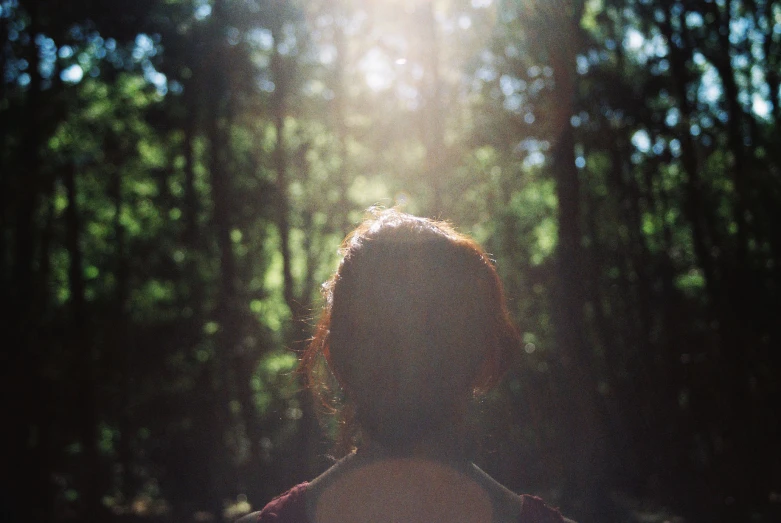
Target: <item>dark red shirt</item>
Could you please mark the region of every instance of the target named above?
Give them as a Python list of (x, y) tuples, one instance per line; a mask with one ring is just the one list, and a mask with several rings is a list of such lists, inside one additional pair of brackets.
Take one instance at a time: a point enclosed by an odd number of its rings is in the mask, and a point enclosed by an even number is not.
[[(310, 523), (307, 512), (304, 494), (309, 483), (305, 482), (294, 487), (270, 501), (261, 511), (249, 514), (235, 523)], [(559, 511), (546, 505), (542, 500), (534, 496), (522, 495), (522, 507), (519, 523), (564, 523), (571, 521), (562, 517)]]

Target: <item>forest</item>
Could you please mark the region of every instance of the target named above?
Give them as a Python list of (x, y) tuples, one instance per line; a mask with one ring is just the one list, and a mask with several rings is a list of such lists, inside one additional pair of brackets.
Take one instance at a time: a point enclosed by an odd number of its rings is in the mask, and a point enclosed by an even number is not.
[(475, 462), (513, 490), (541, 495), (579, 522), (781, 522), (781, 0), (770, 0), (0, 0), (0, 257), (2, 284), (2, 418), (0, 512), (6, 522), (158, 522), (229, 521), (325, 469), (331, 461), (334, 427), (304, 389), (295, 367), (321, 306), (320, 287), (337, 265), (339, 243), (373, 205), (443, 219), (482, 243), (495, 261), (523, 340), (516, 363), (500, 387), (476, 402), (470, 415), (480, 436)]

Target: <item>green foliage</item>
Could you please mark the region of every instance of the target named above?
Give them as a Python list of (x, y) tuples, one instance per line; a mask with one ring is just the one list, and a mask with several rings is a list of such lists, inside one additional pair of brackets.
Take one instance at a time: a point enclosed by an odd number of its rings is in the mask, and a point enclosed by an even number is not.
[[(495, 260), (525, 343), (505, 385), (486, 398), (474, 422), (505, 435), (501, 453), (478, 456), (509, 485), (540, 490), (569, 486), (562, 503), (586, 507), (588, 492), (571, 491), (584, 476), (600, 490), (657, 496), (698, 517), (714, 517), (729, 498), (728, 519), (771, 519), (778, 432), (778, 362), (781, 256), (779, 237), (779, 85), (781, 9), (778, 2), (646, 2), (603, 0), (552, 2), (300, 2), (147, 0), (138, 2), (0, 2), (0, 118), (2, 282), (11, 313), (2, 321), (9, 343), (7, 398), (23, 398), (6, 421), (16, 430), (4, 451), (20, 479), (7, 500), (40, 492), (32, 519), (54, 521), (73, 513), (87, 521), (102, 508), (140, 514), (142, 506), (166, 507), (172, 520), (187, 520), (197, 510), (216, 513), (242, 493), (256, 506), (316, 467), (303, 461), (324, 454), (311, 405), (293, 368), (321, 306), (319, 285), (334, 271), (341, 237), (375, 204), (449, 220), (484, 244)], [(570, 345), (561, 332), (581, 333)]]

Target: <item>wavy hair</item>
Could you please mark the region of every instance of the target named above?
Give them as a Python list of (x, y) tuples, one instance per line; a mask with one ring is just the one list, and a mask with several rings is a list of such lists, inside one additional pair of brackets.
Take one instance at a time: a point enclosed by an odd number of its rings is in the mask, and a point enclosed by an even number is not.
[(417, 217), (391, 209), (375, 212), (346, 237), (340, 249), (341, 261), (334, 275), (323, 285), (324, 307), (312, 339), (302, 357), (300, 367), (312, 391), (328, 412), (339, 414), (337, 449), (344, 453), (358, 443), (363, 433), (391, 448), (404, 446), (453, 421), (474, 393), (486, 392), (499, 382), (508, 369), (519, 345), (518, 332), (510, 320), (500, 280), (491, 259), (474, 240), (455, 231), (448, 223)]

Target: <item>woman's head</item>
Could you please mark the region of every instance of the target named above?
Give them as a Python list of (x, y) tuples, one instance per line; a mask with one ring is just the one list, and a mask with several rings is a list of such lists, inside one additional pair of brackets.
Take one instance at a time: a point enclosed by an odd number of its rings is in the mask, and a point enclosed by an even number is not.
[(321, 354), (342, 388), (348, 404), (360, 429), (386, 446), (401, 446), (411, 443), (452, 422), (461, 411), (474, 390), (486, 390), (497, 383), (508, 367), (517, 344), (517, 333), (509, 320), (499, 279), (489, 258), (473, 240), (454, 231), (449, 225), (390, 210), (376, 213), (348, 236), (342, 246), (343, 258), (335, 274), (324, 287), (326, 305), (314, 338), (302, 362), (316, 391), (322, 384), (315, 370), (315, 362)]

